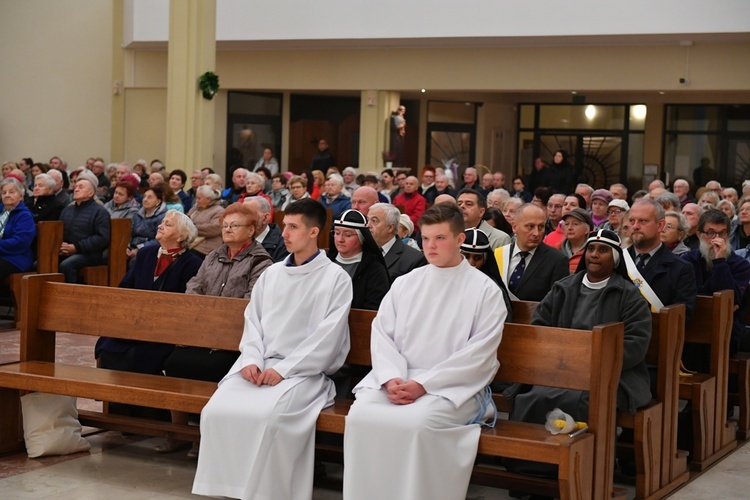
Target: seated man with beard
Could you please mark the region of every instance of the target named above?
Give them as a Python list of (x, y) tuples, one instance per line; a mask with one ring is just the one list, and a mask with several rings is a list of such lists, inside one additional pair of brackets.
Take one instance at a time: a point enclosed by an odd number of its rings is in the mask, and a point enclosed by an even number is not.
[[(700, 217), (697, 228), (700, 244), (699, 248), (681, 256), (692, 265), (695, 273), (698, 295), (711, 295), (715, 292), (723, 290), (734, 290), (734, 300), (735, 308), (730, 352), (744, 351), (750, 349), (750, 338), (744, 337), (745, 295), (750, 279), (750, 263), (734, 253), (729, 243), (730, 227), (730, 220), (720, 209), (708, 209)], [(693, 370), (707, 371), (708, 354), (704, 352), (702, 356), (691, 356), (692, 351), (687, 345), (683, 358), (687, 367)]]

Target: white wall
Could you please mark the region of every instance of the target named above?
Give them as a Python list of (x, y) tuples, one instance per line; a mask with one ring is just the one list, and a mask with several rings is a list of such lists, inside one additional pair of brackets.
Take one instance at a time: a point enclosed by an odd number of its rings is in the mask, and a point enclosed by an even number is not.
[(107, 1), (67, 0), (63, 2), (43, 0), (3, 0), (0, 4), (0, 17), (4, 22), (0, 34), (0, 59), (2, 66), (0, 73), (0, 161), (14, 160), (29, 156), (36, 161), (48, 161), (51, 156), (57, 155), (68, 161), (70, 168), (82, 164), (88, 156), (101, 156), (110, 161), (112, 89), (112, 3)]
[[(217, 42), (294, 40), (324, 41), (337, 40), (382, 40), (387, 44), (396, 40), (445, 39), (457, 44), (462, 39), (493, 37), (576, 37), (622, 35), (644, 36), (665, 34), (750, 33), (750, 3), (746, 0), (658, 0), (599, 1), (591, 0), (528, 0), (524, 1), (450, 0), (381, 0), (374, 2), (359, 0), (273, 0), (217, 0)], [(168, 0), (126, 0), (125, 43), (140, 42), (166, 42), (168, 35)]]

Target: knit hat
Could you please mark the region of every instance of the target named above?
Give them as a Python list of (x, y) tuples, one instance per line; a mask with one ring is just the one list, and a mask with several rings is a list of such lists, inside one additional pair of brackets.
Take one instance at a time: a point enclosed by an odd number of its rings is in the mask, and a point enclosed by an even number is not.
[(585, 223), (589, 226), (592, 230), (595, 226), (590, 215), (586, 210), (579, 208), (575, 208), (569, 212), (562, 217), (562, 220), (565, 221), (568, 217), (572, 217)]
[(608, 205), (613, 199), (613, 195), (609, 190), (603, 189), (597, 189), (592, 193), (591, 198), (592, 204), (594, 199), (598, 199), (603, 201)]
[(78, 181), (84, 180), (87, 181), (91, 184), (95, 193), (98, 186), (98, 180), (95, 174), (88, 170), (84, 170), (79, 173), (77, 180)]
[(613, 199), (613, 200), (609, 202), (608, 207), (617, 207), (625, 211), (629, 210), (630, 207), (626, 201), (621, 199)]
[(488, 237), (483, 231), (476, 228), (469, 228), (464, 231), (464, 235), (466, 236), (465, 240), (461, 245), (461, 250), (470, 253), (491, 253), (492, 251)]
[(409, 216), (405, 214), (401, 214), (400, 217), (399, 223), (400, 225), (405, 227), (409, 232), (408, 234), (410, 235), (414, 233), (414, 225)]

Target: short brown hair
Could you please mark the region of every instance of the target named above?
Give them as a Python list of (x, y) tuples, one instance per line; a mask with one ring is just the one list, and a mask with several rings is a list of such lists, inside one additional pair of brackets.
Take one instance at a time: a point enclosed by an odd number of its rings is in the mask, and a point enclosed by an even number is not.
[(418, 226), (433, 225), (448, 222), (452, 233), (457, 236), (463, 233), (465, 224), (461, 210), (456, 206), (452, 204), (436, 204), (425, 211), (418, 221)]

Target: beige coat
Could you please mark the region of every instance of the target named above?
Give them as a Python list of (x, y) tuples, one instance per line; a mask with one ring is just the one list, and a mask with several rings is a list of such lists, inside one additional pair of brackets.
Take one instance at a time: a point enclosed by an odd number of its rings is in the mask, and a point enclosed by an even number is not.
[(198, 238), (202, 238), (202, 241), (195, 245), (192, 249), (206, 255), (223, 244), (221, 236), (221, 226), (219, 220), (225, 209), (215, 201), (204, 209), (199, 209), (196, 203), (187, 214), (195, 225), (198, 231)]

